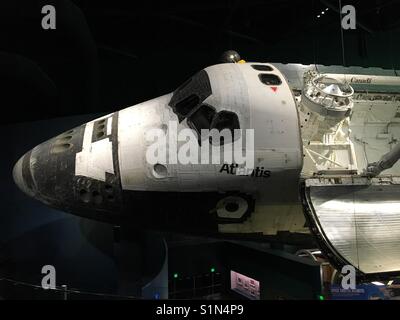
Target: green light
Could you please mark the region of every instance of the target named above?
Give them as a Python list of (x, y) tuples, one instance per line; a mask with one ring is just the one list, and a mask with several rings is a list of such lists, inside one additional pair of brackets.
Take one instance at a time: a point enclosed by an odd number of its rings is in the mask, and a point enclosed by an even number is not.
[(211, 273), (214, 273), (215, 272), (215, 268), (213, 267), (210, 269)]
[(320, 301), (326, 300), (325, 299), (323, 295), (319, 295), (318, 297)]
[(176, 280), (178, 277), (178, 273), (174, 273), (173, 276)]

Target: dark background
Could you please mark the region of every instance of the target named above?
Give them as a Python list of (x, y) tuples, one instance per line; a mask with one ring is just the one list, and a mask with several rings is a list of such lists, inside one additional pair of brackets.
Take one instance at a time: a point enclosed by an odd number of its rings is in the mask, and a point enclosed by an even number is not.
[[(340, 0), (256, 0), (148, 1), (108, 1), (104, 3), (91, 0), (14, 0), (0, 2), (0, 75), (3, 112), (8, 114), (0, 118), (0, 123), (11, 123), (79, 114), (114, 111), (172, 91), (181, 83), (195, 72), (209, 65), (217, 63), (222, 52), (229, 49), (236, 49), (245, 60), (310, 64), (317, 63), (329, 65), (343, 63), (342, 54), (340, 20), (338, 9)], [(357, 8), (357, 30), (344, 31), (345, 65), (374, 66), (392, 69), (400, 67), (400, 0), (369, 0), (347, 1), (343, 0), (341, 5), (352, 4)], [(56, 7), (56, 30), (42, 30), (41, 25), (41, 9), (46, 3)], [(326, 8), (330, 9), (320, 18), (316, 17)]]

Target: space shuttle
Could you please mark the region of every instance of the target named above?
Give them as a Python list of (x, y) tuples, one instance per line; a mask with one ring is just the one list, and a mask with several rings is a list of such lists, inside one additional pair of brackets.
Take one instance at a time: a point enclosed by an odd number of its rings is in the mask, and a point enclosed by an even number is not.
[(246, 62), (230, 54), (231, 61), (207, 67), (193, 76), (171, 93), (99, 118), (65, 132), (35, 147), (20, 158), (13, 170), (14, 181), (23, 192), (49, 206), (83, 217), (118, 225), (128, 224), (136, 227), (203, 235), (297, 243), (310, 239), (316, 242), (334, 266), (352, 265), (363, 275), (391, 274), (400, 271), (400, 162), (400, 79), (395, 71), (373, 68)]

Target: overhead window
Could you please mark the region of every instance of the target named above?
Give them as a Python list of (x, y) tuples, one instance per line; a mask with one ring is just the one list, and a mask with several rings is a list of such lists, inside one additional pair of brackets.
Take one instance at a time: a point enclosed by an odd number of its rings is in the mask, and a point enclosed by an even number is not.
[(176, 102), (175, 108), (176, 112), (180, 115), (184, 117), (185, 117), (197, 107), (200, 102), (200, 100), (198, 96), (194, 94), (192, 94), (187, 97), (177, 103)]
[(215, 109), (211, 106), (206, 104), (204, 104), (200, 106), (198, 110), (197, 110), (188, 118), (188, 122), (190, 126), (196, 130), (200, 138), (201, 132), (201, 130), (210, 129), (212, 122), (213, 119), (216, 114), (216, 113)]
[(260, 71), (273, 71), (273, 68), (267, 65), (254, 64), (252, 65), (251, 65), (253, 69)]
[(279, 85), (282, 83), (281, 79), (277, 76), (273, 74), (259, 74), (259, 78), (262, 83), (268, 85)]

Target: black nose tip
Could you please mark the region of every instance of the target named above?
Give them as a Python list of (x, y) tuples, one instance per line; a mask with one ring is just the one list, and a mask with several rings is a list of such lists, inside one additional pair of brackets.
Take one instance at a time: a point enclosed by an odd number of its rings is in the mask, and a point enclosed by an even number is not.
[(19, 188), (21, 190), (28, 195), (32, 197), (36, 196), (34, 191), (33, 186), (29, 178), (31, 176), (30, 167), (30, 153), (27, 153), (16, 162), (13, 169), (13, 177), (14, 181)]

